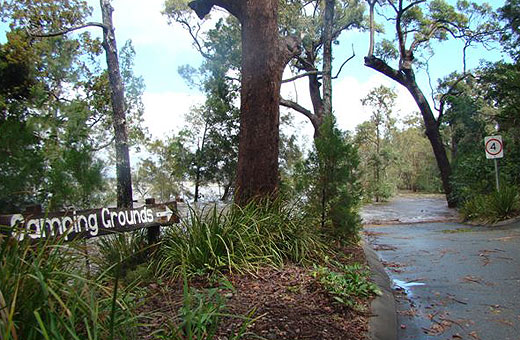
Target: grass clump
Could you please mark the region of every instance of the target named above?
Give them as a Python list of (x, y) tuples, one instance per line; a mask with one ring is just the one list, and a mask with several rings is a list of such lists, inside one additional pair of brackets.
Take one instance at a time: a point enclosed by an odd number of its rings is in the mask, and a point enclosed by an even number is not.
[(113, 282), (107, 281), (103, 273), (94, 278), (88, 278), (84, 271), (83, 254), (75, 243), (64, 244), (55, 240), (42, 240), (35, 243), (28, 240), (20, 241), (10, 238), (0, 236), (0, 338), (4, 340), (22, 339), (26, 340), (55, 339), (114, 339), (114, 334), (118, 334), (118, 339), (135, 339), (134, 329), (137, 323), (136, 317), (131, 312), (136, 302), (136, 296), (125, 289), (121, 289), (116, 297)]
[(301, 210), (281, 200), (281, 199), (249, 203), (245, 207), (233, 206), (224, 211), (214, 207), (209, 211), (200, 211), (190, 210), (190, 218), (184, 221), (179, 228), (172, 228), (167, 231), (164, 237), (159, 258), (158, 268), (161, 273), (176, 276), (180, 274), (181, 265), (184, 261), (188, 276), (196, 274), (208, 274), (225, 271), (230, 272), (240, 272), (253, 271), (261, 265), (280, 266), (287, 260), (295, 263), (310, 262), (321, 257), (326, 248), (315, 228), (309, 224)]
[(469, 220), (474, 220), (491, 223), (517, 216), (520, 212), (520, 197), (517, 188), (513, 187), (505, 187), (500, 190), (487, 195), (479, 195), (466, 201), (463, 205), (460, 211), (464, 219)]

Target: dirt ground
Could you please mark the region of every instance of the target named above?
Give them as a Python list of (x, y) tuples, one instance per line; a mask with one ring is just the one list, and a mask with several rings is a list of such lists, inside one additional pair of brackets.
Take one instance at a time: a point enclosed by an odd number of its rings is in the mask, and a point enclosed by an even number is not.
[[(243, 315), (252, 314), (254, 321), (247, 329), (247, 334), (241, 339), (350, 339), (355, 340), (366, 339), (368, 313), (356, 312), (338, 303), (319, 285), (311, 274), (312, 268), (287, 263), (283, 268), (263, 268), (253, 275), (228, 275), (227, 278), (232, 285), (232, 289), (222, 289), (219, 293), (227, 299), (225, 312), (234, 315)], [(148, 325), (140, 329), (140, 339), (163, 339), (152, 334), (164, 327), (175, 327), (174, 321), (182, 304), (182, 283), (177, 281), (162, 285), (152, 284), (148, 287), (150, 291), (142, 312), (153, 315), (153, 319), (147, 320)], [(229, 339), (240, 327), (242, 320), (225, 316), (221, 320), (215, 339)], [(344, 251), (353, 255), (349, 262), (364, 262), (363, 250), (357, 246)], [(210, 282), (198, 281), (189, 284), (195, 287), (212, 287)], [(368, 311), (368, 300), (363, 304)]]

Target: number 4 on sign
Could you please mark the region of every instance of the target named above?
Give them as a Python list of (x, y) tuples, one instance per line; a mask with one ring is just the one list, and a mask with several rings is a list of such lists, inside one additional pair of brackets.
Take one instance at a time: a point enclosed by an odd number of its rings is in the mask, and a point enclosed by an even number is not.
[(503, 150), (503, 146), (502, 137), (498, 135), (496, 136), (488, 136), (484, 139), (486, 158), (488, 159), (492, 159), (503, 158), (504, 155)]
[(499, 177), (498, 166), (498, 159), (503, 157), (504, 153), (503, 152), (503, 145), (502, 138), (499, 134), (495, 136), (488, 136), (484, 139), (486, 158), (489, 159), (494, 159), (496, 183), (496, 188), (498, 192), (500, 189)]

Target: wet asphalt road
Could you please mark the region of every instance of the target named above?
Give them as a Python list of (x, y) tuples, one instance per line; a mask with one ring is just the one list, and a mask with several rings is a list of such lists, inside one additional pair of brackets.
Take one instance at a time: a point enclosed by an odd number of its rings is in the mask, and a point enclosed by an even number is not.
[[(365, 225), (365, 238), (377, 252), (393, 282), (398, 312), (398, 339), (445, 339), (520, 340), (520, 223), (502, 227), (475, 227), (452, 222), (445, 222), (396, 224), (395, 218), (390, 218), (392, 225)], [(429, 202), (419, 203), (420, 197), (413, 198), (417, 204), (404, 203), (409, 197), (398, 197), (395, 201), (386, 205), (385, 210), (391, 210), (397, 206), (403, 210), (403, 216), (420, 215), (418, 210), (415, 215), (412, 210), (419, 209), (429, 220), (442, 220), (427, 207), (436, 205)], [(372, 206), (370, 213), (366, 209), (363, 215), (366, 221), (375, 214)], [(378, 218), (378, 223), (383, 224), (386, 216), (382, 213)], [(450, 213), (446, 207), (439, 210)]]

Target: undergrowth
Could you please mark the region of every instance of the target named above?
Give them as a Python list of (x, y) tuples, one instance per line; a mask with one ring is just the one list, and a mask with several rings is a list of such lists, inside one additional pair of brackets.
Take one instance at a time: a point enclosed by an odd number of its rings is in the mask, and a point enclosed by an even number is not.
[(243, 207), (233, 206), (226, 211), (218, 210), (215, 206), (208, 211), (190, 210), (190, 218), (184, 221), (179, 228), (175, 227), (168, 230), (164, 237), (157, 266), (161, 274), (179, 276), (181, 265), (184, 261), (188, 276), (224, 272), (244, 272), (253, 271), (260, 266), (282, 266), (285, 261), (297, 263), (310, 263), (322, 257), (327, 248), (324, 244), (318, 231), (306, 221), (306, 216), (294, 206), (285, 204), (282, 200), (270, 201), (254, 202)]
[(100, 273), (94, 277), (89, 277), (84, 269), (84, 255), (78, 244), (74, 242), (64, 244), (59, 240), (42, 240), (37, 242), (21, 241), (0, 235), (0, 338), (4, 340), (77, 339), (97, 340), (114, 339), (117, 333), (117, 339), (135, 339), (135, 328), (138, 319), (132, 312), (137, 300), (134, 287), (121, 287), (116, 295), (115, 283), (106, 277), (106, 272)]
[(369, 276), (369, 272), (365, 266), (358, 264), (353, 264), (347, 265), (333, 260), (328, 266), (315, 265), (312, 274), (318, 281), (331, 295), (335, 301), (348, 307), (360, 312), (365, 312), (361, 301), (381, 293), (377, 285), (370, 281)]
[(460, 211), (464, 219), (480, 221), (487, 223), (491, 223), (510, 218), (520, 214), (520, 197), (517, 188), (513, 187), (503, 187), (498, 191), (485, 195), (478, 195), (470, 199), (464, 203)]

